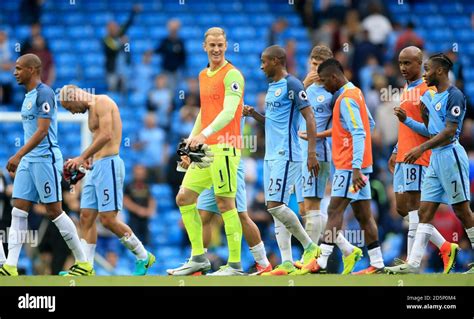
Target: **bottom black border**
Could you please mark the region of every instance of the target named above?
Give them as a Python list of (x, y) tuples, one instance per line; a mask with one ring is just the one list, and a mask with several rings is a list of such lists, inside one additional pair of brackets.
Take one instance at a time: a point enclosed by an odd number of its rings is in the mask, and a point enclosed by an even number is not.
[[(354, 318), (364, 317), (391, 318), (398, 314), (406, 318), (417, 317), (474, 318), (474, 287), (79, 287), (0, 287), (0, 319), (16, 318), (20, 315), (38, 315), (42, 317), (77, 316), (84, 315), (96, 317), (99, 313), (109, 316), (117, 314), (122, 315), (130, 311), (136, 314), (153, 312), (158, 317), (170, 312), (182, 315), (188, 312), (192, 314), (205, 309), (208, 315), (212, 315), (215, 308), (224, 306), (229, 311), (237, 311), (243, 315), (246, 308), (257, 309), (265, 315), (275, 311), (281, 315), (285, 312), (302, 314), (312, 310), (320, 317), (326, 317), (333, 312), (335, 319), (347, 314)], [(19, 309), (20, 298), (24, 302), (28, 296), (30, 301), (32, 296), (55, 296), (55, 312), (50, 312), (46, 309)], [(205, 308), (194, 308), (193, 304), (200, 305)]]

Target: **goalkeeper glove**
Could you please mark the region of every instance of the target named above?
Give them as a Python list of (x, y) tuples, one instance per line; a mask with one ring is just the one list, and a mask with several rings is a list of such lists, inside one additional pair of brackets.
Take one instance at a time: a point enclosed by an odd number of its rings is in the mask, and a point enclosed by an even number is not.
[(178, 146), (177, 152), (179, 156), (188, 156), (191, 162), (190, 168), (195, 168), (196, 167), (202, 168), (209, 167), (212, 162), (213, 162), (214, 158), (214, 154), (210, 150), (209, 146), (205, 144), (200, 145), (194, 150), (192, 150), (188, 147), (186, 147), (186, 143), (183, 139)]

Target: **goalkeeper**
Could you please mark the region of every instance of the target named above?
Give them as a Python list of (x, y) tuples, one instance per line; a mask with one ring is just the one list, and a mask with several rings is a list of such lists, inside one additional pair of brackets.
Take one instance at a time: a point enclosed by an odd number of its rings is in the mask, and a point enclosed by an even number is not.
[[(240, 160), (240, 144), (241, 139), (240, 124), (242, 114), (244, 83), (244, 79), (241, 73), (230, 63), (225, 58), (225, 52), (227, 48), (226, 34), (221, 28), (213, 27), (206, 31), (203, 46), (208, 55), (209, 63), (208, 67), (202, 70), (199, 75), (201, 109), (191, 134), (186, 143), (191, 151), (204, 152), (204, 156), (201, 161), (194, 161), (186, 173), (176, 199), (192, 248), (192, 258), (185, 264), (174, 271), (173, 275), (188, 275), (198, 272), (206, 272), (210, 270), (211, 264), (204, 254), (202, 222), (196, 205), (199, 194), (205, 189), (214, 188), (218, 208), (222, 215), (229, 251), (228, 264), (212, 275), (231, 275), (242, 274), (241, 255), (242, 228), (235, 204), (235, 200), (237, 188), (237, 171)], [(210, 153), (206, 151), (205, 143), (209, 147)]]

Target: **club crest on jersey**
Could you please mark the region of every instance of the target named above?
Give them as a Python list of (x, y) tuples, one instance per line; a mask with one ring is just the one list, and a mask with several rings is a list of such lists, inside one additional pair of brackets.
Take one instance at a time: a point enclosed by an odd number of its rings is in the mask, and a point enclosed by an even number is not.
[(461, 110), (460, 106), (454, 106), (451, 110), (451, 114), (454, 116), (458, 117), (460, 115), (461, 111)]
[(435, 110), (438, 111), (441, 109), (441, 102), (438, 102), (435, 106)]
[(27, 104), (27, 106), (26, 106), (29, 111), (32, 107), (32, 103), (30, 100)]
[(317, 98), (317, 102), (322, 103), (325, 99), (324, 95), (319, 95)]
[(276, 89), (274, 94), (275, 94), (276, 97), (280, 96), (282, 92), (282, 90), (283, 89), (279, 88), (277, 89)]
[(237, 82), (233, 82), (231, 85), (231, 90), (235, 92), (238, 92), (240, 90), (240, 86)]
[(306, 92), (302, 90), (303, 91), (298, 92), (300, 93), (298, 94), (300, 99), (303, 100), (307, 100), (307, 96)]

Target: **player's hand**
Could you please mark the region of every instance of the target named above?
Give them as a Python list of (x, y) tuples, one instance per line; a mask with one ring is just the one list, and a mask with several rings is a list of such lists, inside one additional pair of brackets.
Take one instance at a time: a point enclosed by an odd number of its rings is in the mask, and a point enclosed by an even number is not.
[(7, 168), (8, 172), (12, 173), (16, 172), (16, 170), (21, 160), (21, 157), (17, 154), (15, 154), (8, 160), (6, 168)]
[(189, 157), (187, 156), (181, 156), (181, 160), (180, 165), (183, 169), (188, 169), (191, 163), (191, 161)]
[(417, 146), (407, 153), (406, 153), (404, 158), (404, 162), (408, 164), (413, 164), (415, 163), (417, 159), (421, 157), (424, 151), (418, 146)]
[(303, 81), (304, 87), (306, 88), (312, 84), (317, 82), (319, 81), (319, 77), (318, 72), (314, 71), (310, 71), (307, 75), (305, 79)]
[(298, 131), (298, 136), (302, 139), (306, 141), (308, 140), (307, 133), (306, 131)]
[(404, 123), (406, 121), (407, 117), (406, 111), (399, 107), (395, 107), (394, 109), (394, 113), (396, 117), (397, 116), (400, 122)]
[(307, 164), (308, 170), (312, 176), (317, 177), (319, 172), (320, 167), (319, 163), (317, 159), (316, 152), (313, 151), (308, 153), (308, 157)]
[(243, 116), (248, 116), (253, 117), (253, 112), (255, 111), (254, 107), (248, 105), (244, 105), (243, 108)]
[(204, 144), (206, 139), (207, 139), (205, 135), (201, 133), (196, 136), (189, 138), (186, 142), (186, 147), (191, 149), (194, 150), (200, 145)]
[(88, 159), (84, 161), (83, 166), (86, 170), (88, 170), (92, 169), (93, 163), (93, 158), (91, 157), (89, 158)]
[(367, 178), (360, 170), (361, 169), (353, 169), (352, 184), (352, 185), (353, 192), (356, 192), (366, 186)]
[(85, 159), (80, 156), (77, 157), (72, 159), (70, 159), (65, 163), (65, 167), (69, 170), (71, 171), (78, 170), (81, 165), (84, 165), (85, 161)]
[(394, 172), (396, 160), (397, 153), (392, 153), (392, 154), (389, 159), (388, 164), (388, 168), (392, 175), (393, 173), (394, 175)]

